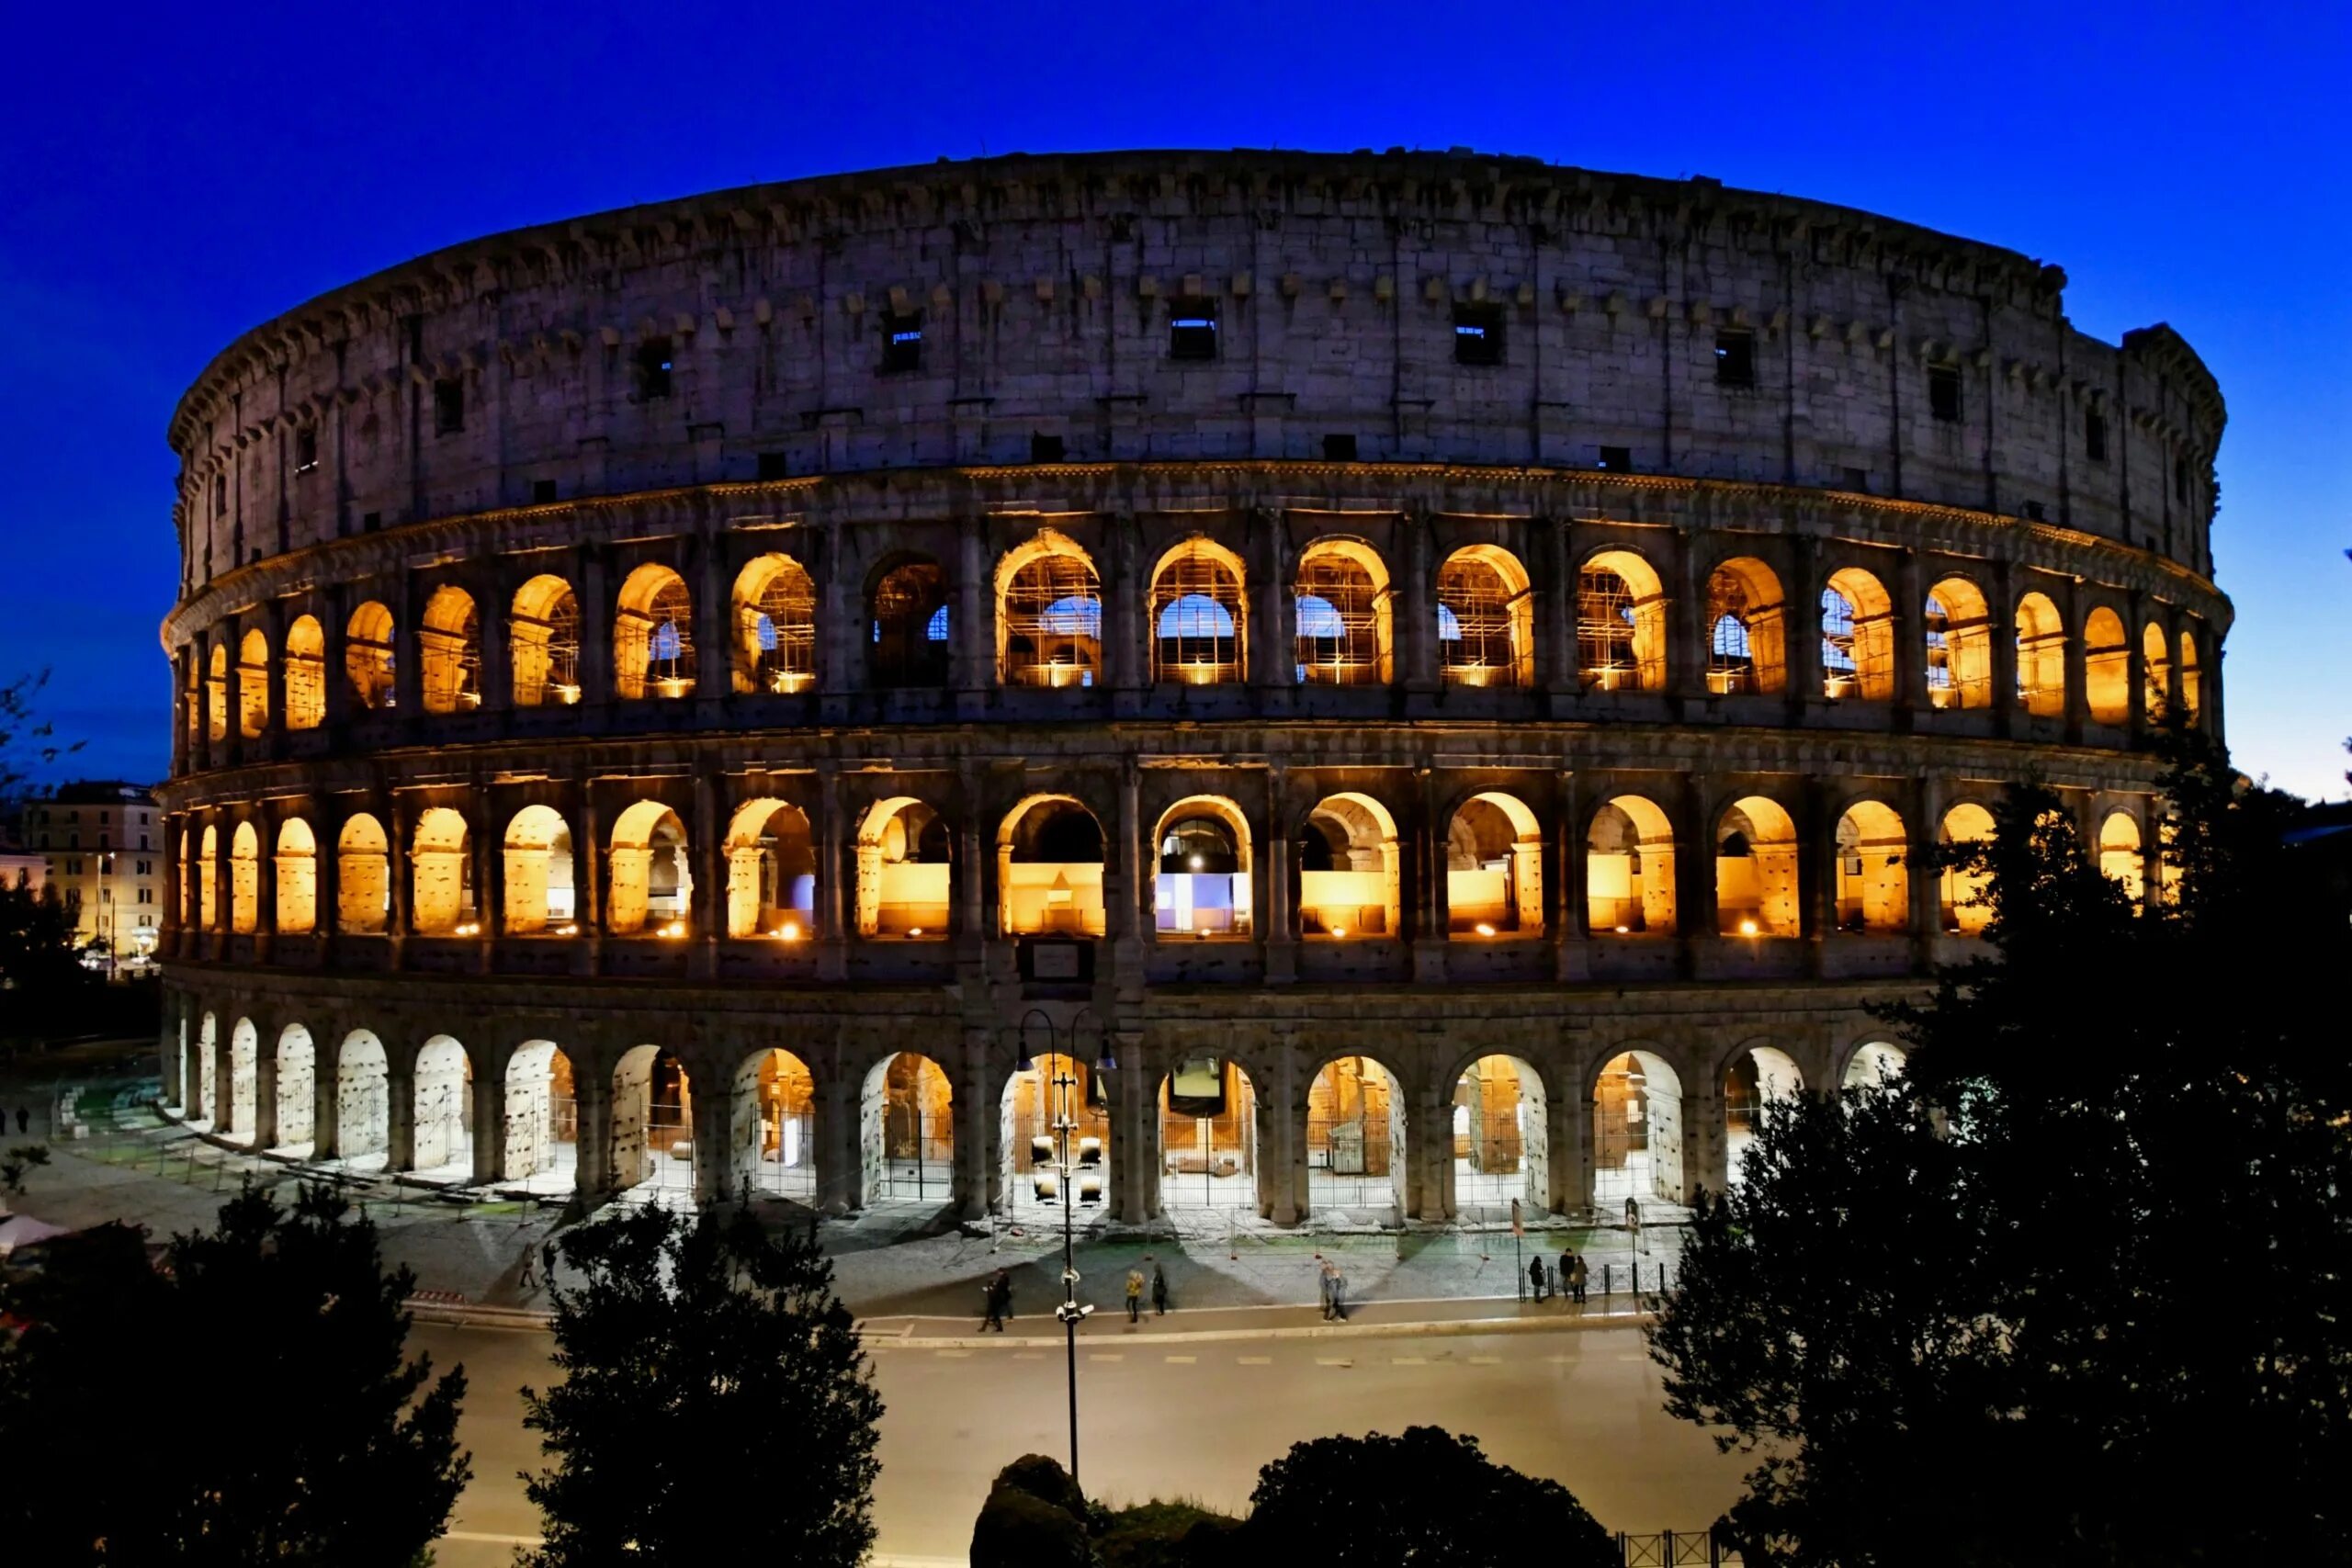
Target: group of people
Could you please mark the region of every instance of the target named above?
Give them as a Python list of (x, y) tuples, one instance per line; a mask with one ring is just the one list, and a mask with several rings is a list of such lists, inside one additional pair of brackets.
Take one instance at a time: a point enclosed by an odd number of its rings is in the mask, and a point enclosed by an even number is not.
[(1563, 1248), (1556, 1265), (1552, 1264), (1541, 1254), (1531, 1259), (1528, 1268), (1528, 1280), (1532, 1299), (1540, 1303), (1553, 1296), (1578, 1304), (1586, 1303), (1589, 1269), (1582, 1256), (1572, 1249)]
[[(1155, 1315), (1165, 1315), (1170, 1307), (1170, 1289), (1162, 1266), (1148, 1253), (1138, 1265), (1130, 1269), (1125, 1280), (1125, 1298), (1131, 1324), (1140, 1320), (1142, 1303), (1148, 1288)], [(1008, 1270), (999, 1267), (983, 1284), (985, 1315), (981, 1331), (994, 1330), (1001, 1333), (1012, 1314), (1012, 1283)], [(1143, 1266), (1147, 1264), (1151, 1268), (1148, 1280)]]

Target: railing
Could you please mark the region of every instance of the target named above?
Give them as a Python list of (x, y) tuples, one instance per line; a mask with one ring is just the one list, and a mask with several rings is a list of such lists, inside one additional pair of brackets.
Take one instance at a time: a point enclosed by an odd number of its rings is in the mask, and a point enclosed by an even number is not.
[(1618, 1532), (1616, 1539), (1624, 1568), (1685, 1568), (1689, 1565), (1700, 1565), (1703, 1568), (1725, 1568), (1725, 1564), (1744, 1568), (1747, 1561), (1742, 1551), (1730, 1539), (1713, 1529), (1702, 1529), (1690, 1531), (1665, 1531), (1649, 1536)]

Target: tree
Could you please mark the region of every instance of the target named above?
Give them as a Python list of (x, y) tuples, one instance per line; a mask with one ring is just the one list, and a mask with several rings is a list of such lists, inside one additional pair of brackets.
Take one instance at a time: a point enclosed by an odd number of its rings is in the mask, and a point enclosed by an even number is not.
[[(797, 1229), (771, 1237), (745, 1210), (689, 1219), (650, 1207), (576, 1228), (560, 1244), (563, 1258), (585, 1282), (552, 1288), (558, 1383), (543, 1393), (526, 1389), (526, 1426), (538, 1431), (555, 1467), (527, 1478), (527, 1494), (545, 1517), (545, 1542), (527, 1561), (545, 1568), (602, 1566), (633, 1551), (650, 1562), (778, 1561), (825, 1568), (854, 1568), (870, 1547), (879, 1401), (850, 1315), (832, 1292), (831, 1265)], [(775, 1477), (775, 1484), (746, 1492), (744, 1477)]]
[(0, 808), (14, 807), (23, 791), (30, 766), (46, 766), (81, 749), (81, 741), (62, 745), (55, 741), (53, 724), (34, 717), (32, 698), (46, 685), (50, 671), (43, 670), (0, 685)]
[(1987, 877), (1992, 958), (1945, 972), (1931, 1000), (1889, 1011), (1912, 1045), (1907, 1080), (1775, 1110), (1752, 1145), (1738, 1190), (1701, 1203), (1652, 1341), (1674, 1414), (1717, 1428), (1759, 1459), (1733, 1522), (1776, 1560), (1801, 1564), (2185, 1563), (2232, 1561), (2343, 1561), (2352, 1554), (2352, 1516), (2339, 1483), (2352, 1463), (2352, 1237), (2339, 1196), (2352, 1185), (2340, 980), (2352, 955), (2344, 923), (2283, 842), (2298, 805), (2234, 776), (2220, 750), (2192, 738), (2173, 744), (2160, 875), (2142, 908), (2107, 876), (2058, 796), (2037, 786), (2011, 791), (1988, 845), (1953, 852)]
[(1473, 1438), (1415, 1426), (1399, 1436), (1331, 1437), (1300, 1443), (1262, 1468), (1242, 1537), (1249, 1561), (1396, 1568), (1509, 1568), (1536, 1561), (1566, 1568), (1612, 1568), (1622, 1561), (1614, 1541), (1565, 1487), (1488, 1461)]
[[(223, 1205), (216, 1230), (175, 1235), (154, 1268), (142, 1230), (115, 1224), (48, 1242), (41, 1269), (0, 1291), (0, 1306), (31, 1326), (0, 1351), (0, 1450), (10, 1454), (11, 1483), (0, 1496), (0, 1533), (15, 1560), (49, 1564), (287, 1564), (300, 1568), (412, 1568), (425, 1562), (470, 1472), (454, 1435), (465, 1382), (461, 1369), (434, 1380), (429, 1358), (405, 1359), (407, 1270), (383, 1271), (373, 1225), (351, 1219), (329, 1188), (306, 1185), (290, 1211), (250, 1190)], [(158, 1392), (177, 1386), (220, 1420), (192, 1426), (157, 1414)]]

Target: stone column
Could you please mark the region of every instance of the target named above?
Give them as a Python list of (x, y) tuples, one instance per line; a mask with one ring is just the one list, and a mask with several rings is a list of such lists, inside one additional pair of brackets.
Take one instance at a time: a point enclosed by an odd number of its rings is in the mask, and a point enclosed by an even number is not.
[(1416, 768), (1415, 800), (1399, 829), (1407, 834), (1406, 931), (1402, 933), (1409, 944), (1413, 979), (1419, 984), (1443, 983), (1446, 974), (1447, 908), (1445, 893), (1446, 856), (1438, 792), (1439, 782), (1432, 769), (1425, 763)]
[(848, 895), (852, 876), (849, 846), (852, 821), (842, 799), (842, 784), (837, 764), (823, 761), (818, 767), (817, 817), (815, 821), (817, 888), (812, 913), (817, 925), (819, 978), (833, 983), (846, 978), (847, 945), (855, 936)]
[(1261, 711), (1287, 705), (1289, 693), (1296, 684), (1295, 608), (1292, 591), (1293, 570), (1283, 513), (1261, 507), (1250, 513), (1253, 547), (1248, 563), (1256, 580), (1244, 585), (1250, 599), (1251, 640), (1247, 649), (1249, 684), (1257, 690)]
[(2135, 589), (2129, 593), (2126, 632), (2127, 661), (2127, 721), (2131, 744), (2136, 748), (2146, 744), (2153, 731), (2153, 718), (2146, 703), (2147, 670), (2143, 633), (2150, 616), (2145, 591)]
[(1265, 970), (1267, 984), (1287, 984), (1295, 980), (1298, 945), (1292, 866), (1295, 847), (1287, 829), (1285, 790), (1286, 768), (1275, 762), (1267, 769), (1264, 813), (1256, 858), (1260, 870), (1257, 906), (1266, 955)]
[(1567, 518), (1543, 518), (1534, 524), (1537, 558), (1534, 562), (1539, 682), (1557, 696), (1572, 696), (1577, 690), (1574, 604), (1576, 574)]
[(732, 1074), (713, 1074), (710, 1089), (694, 1095), (689, 1134), (693, 1141), (693, 1194), (697, 1203), (713, 1201), (733, 1195), (736, 1186), (734, 1166), (736, 1156), (730, 1139)]
[(414, 573), (403, 572), (399, 575), (393, 593), (396, 624), (393, 629), (395, 711), (402, 729), (412, 728), (422, 720), (423, 610), (424, 596)]
[(613, 1192), (615, 1175), (612, 1165), (612, 1126), (613, 1106), (609, 1066), (599, 1057), (582, 1057), (588, 1072), (575, 1074), (575, 1097), (577, 1129), (575, 1185), (578, 1195), (590, 1200), (600, 1199)]
[(1277, 1024), (1270, 1035), (1270, 1055), (1264, 1065), (1269, 1081), (1252, 1084), (1256, 1103), (1259, 1212), (1261, 1217), (1283, 1227), (1295, 1226), (1303, 1216), (1306, 1182), (1304, 1154), (1305, 1095), (1298, 1083), (1297, 1041), (1290, 1030)]
[(1408, 694), (1433, 694), (1439, 684), (1436, 640), (1436, 608), (1431, 523), (1425, 513), (1414, 513), (1404, 518), (1403, 526), (1407, 538), (1405, 570), (1401, 578), (1392, 583), (1392, 628)]
[(1112, 1038), (1118, 1066), (1111, 1087), (1115, 1097), (1112, 1137), (1113, 1192), (1111, 1204), (1123, 1224), (1142, 1224), (1160, 1213), (1159, 1176), (1161, 1165), (1157, 1089), (1159, 1074), (1144, 1058), (1144, 1038), (1141, 1030), (1120, 1030)]
[[(1585, 908), (1588, 846), (1580, 825), (1582, 820), (1579, 782), (1574, 771), (1561, 768), (1557, 774), (1557, 811), (1553, 820), (1551, 865), (1558, 874), (1550, 877), (1555, 979), (1571, 982), (1588, 977), (1589, 965), (1586, 950)], [(1552, 1164), (1555, 1175), (1561, 1169), (1556, 1156)]]
[(1906, 815), (1907, 844), (1905, 864), (1909, 928), (1912, 939), (1914, 971), (1925, 974), (1932, 967), (1935, 939), (1939, 935), (1940, 877), (1932, 863), (1940, 839), (1940, 821), (1946, 807), (1949, 782), (1940, 773), (1923, 773), (1911, 782), (1912, 809)]
[(1926, 686), (1926, 646), (1924, 638), (1924, 615), (1928, 592), (1920, 552), (1906, 547), (1900, 554), (1894, 592), (1900, 596), (1892, 619), (1895, 639), (1895, 701), (1897, 712), (1905, 716), (1897, 722), (1907, 726), (1917, 713), (1929, 710), (1932, 702)]
[(258, 965), (271, 963), (272, 945), (277, 919), (277, 895), (276, 837), (266, 808), (256, 807), (253, 819), (255, 829), (256, 850), (255, 865), (255, 917), (254, 939), (254, 960)]
[(1150, 566), (1136, 547), (1135, 518), (1127, 513), (1106, 514), (1105, 591), (1109, 600), (1105, 620), (1105, 683), (1111, 687), (1113, 711), (1126, 716), (1138, 711), (1144, 692), (1152, 684), (1147, 639), (1150, 635), (1148, 603)]
[(987, 1030), (967, 1025), (963, 1031), (963, 1051), (952, 1075), (953, 1092), (952, 1108), (956, 1118), (954, 1200), (959, 1215), (971, 1221), (984, 1218), (1002, 1199), (1000, 1108), (990, 1092), (989, 1036)]
[(313, 1156), (322, 1159), (340, 1154), (340, 1058), (344, 1028), (340, 1021), (312, 1029), (315, 1054), (312, 1095)]
[(836, 1072), (818, 1080), (811, 1104), (811, 1156), (814, 1163), (814, 1204), (820, 1212), (831, 1216), (845, 1213), (864, 1206), (862, 1152), (857, 1145), (860, 1132), (859, 1096), (862, 1086), (854, 1077), (843, 1077), (838, 1070), (841, 1055), (835, 1051)]
[(286, 654), (286, 620), (282, 601), (269, 600), (259, 607), (257, 614), (269, 650), (264, 679), (267, 709), (263, 736), (254, 749), (260, 756), (274, 757), (284, 754), (284, 737), (288, 734), (286, 674), (288, 663)]
[(1547, 1090), (1544, 1108), (1547, 1144), (1547, 1178), (1546, 1210), (1555, 1215), (1580, 1215), (1591, 1207), (1587, 1136), (1589, 1119), (1589, 1096), (1581, 1095), (1581, 1072), (1572, 1071), (1555, 1091)]
[(726, 813), (721, 809), (719, 784), (711, 766), (697, 766), (693, 777), (687, 863), (695, 878), (690, 893), (691, 973), (699, 980), (716, 976), (718, 944), (726, 924), (725, 898), (727, 862), (724, 845), (728, 824)]
[(410, 848), (415, 813), (396, 795), (385, 795), (387, 809), (383, 819), (387, 829), (387, 872), (390, 898), (387, 929), (390, 967), (397, 972), (401, 966), (411, 923), (413, 888)]
[(1992, 562), (1992, 599), (1987, 614), (1996, 733), (2011, 736), (2023, 727), (2025, 715), (2018, 694), (2018, 657), (2017, 627), (2017, 601), (2012, 563), (2004, 558)]
[(604, 940), (602, 826), (593, 783), (583, 778), (573, 784), (578, 795), (572, 853), (575, 919), (582, 939), (578, 950), (582, 962), (574, 970), (593, 976), (601, 974)]
[(469, 809), (473, 822), (468, 837), (475, 896), (475, 922), (478, 927), (476, 965), (479, 973), (491, 974), (496, 970), (496, 956), (504, 923), (504, 881), (503, 825), (495, 818), (491, 793), (487, 785), (477, 782), (472, 788)]
[(333, 967), (335, 949), (335, 937), (340, 926), (340, 850), (341, 822), (334, 818), (325, 803), (313, 796), (317, 804), (314, 859), (314, 904), (313, 938), (322, 968)]
[(1702, 772), (1683, 774), (1681, 820), (1677, 831), (1676, 922), (1689, 973), (1695, 973), (1694, 956), (1701, 946), (1713, 942), (1720, 932), (1715, 880), (1715, 849), (1712, 816), (1716, 792), (1713, 776)]
[(2061, 607), (2065, 635), (2064, 653), (2064, 736), (2069, 744), (2080, 745), (2088, 716), (2086, 640), (2082, 592), (2079, 582), (2070, 580), (2065, 586)]
[(1669, 603), (1666, 606), (1669, 640), (1667, 689), (1685, 702), (1703, 702), (1709, 692), (1706, 677), (1708, 640), (1702, 623), (1706, 601), (1699, 563), (1713, 536), (1704, 531), (1677, 531), (1670, 558), (1661, 574)]
[(353, 696), (347, 667), (347, 594), (333, 588), (322, 589), (315, 606), (322, 622), (322, 726), (332, 733), (339, 732), (349, 721), (353, 713)]
[(1810, 536), (1797, 534), (1790, 541), (1792, 578), (1784, 592), (1782, 619), (1787, 684), (1792, 716), (1803, 716), (1808, 705), (1821, 700), (1825, 694), (1819, 606), (1823, 586), (1819, 567), (1817, 541)]
[(256, 1019), (254, 1127), (254, 1149), (257, 1152), (276, 1146), (278, 1141), (277, 1037), (282, 1027), (274, 1021)]
[(472, 1082), (470, 1114), (471, 1168), (469, 1178), (473, 1185), (486, 1187), (498, 1183), (503, 1177), (505, 1115), (505, 1072), (507, 1052), (498, 1052), (489, 1059), (493, 1070)]
[(582, 705), (611, 705), (616, 699), (613, 659), (613, 637), (616, 607), (605, 546), (600, 544), (582, 547), (575, 554), (572, 576), (580, 615), (581, 647), (578, 665)]
[(1815, 776), (1804, 778), (1796, 819), (1800, 933), (1807, 945), (1807, 973), (1817, 976), (1824, 972), (1824, 944), (1836, 939), (1836, 820), (1827, 808), (1835, 781)]
[(388, 1055), (393, 1059), (387, 1074), (388, 1150), (386, 1171), (401, 1172), (415, 1168), (415, 1097), (413, 1062), (415, 1052), (413, 1043), (387, 1041)]
[(177, 778), (187, 775), (191, 770), (187, 701), (187, 679), (190, 653), (184, 649), (171, 659), (171, 678), (173, 682), (173, 729), (170, 765), (171, 777)]
[(951, 586), (956, 604), (951, 618), (951, 667), (958, 717), (973, 720), (984, 716), (996, 681), (994, 592), (986, 545), (984, 518), (968, 515), (960, 520), (958, 540), (958, 570)]
[(719, 540), (699, 534), (691, 539), (692, 558), (684, 563), (687, 581), (694, 584), (693, 625), (698, 649), (695, 691), (699, 707), (710, 717), (721, 710), (707, 708), (707, 703), (721, 702), (734, 692), (734, 623), (731, 589)]

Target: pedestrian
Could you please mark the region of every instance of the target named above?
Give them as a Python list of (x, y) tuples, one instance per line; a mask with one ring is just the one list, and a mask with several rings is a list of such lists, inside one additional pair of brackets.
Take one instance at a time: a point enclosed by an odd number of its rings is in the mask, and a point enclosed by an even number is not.
[(1004, 1331), (1005, 1319), (1009, 1316), (1011, 1288), (1008, 1273), (1000, 1267), (984, 1284), (985, 1314), (983, 1331), (992, 1328), (1001, 1333)]
[(1546, 1280), (1544, 1259), (1539, 1256), (1530, 1261), (1529, 1280), (1533, 1300), (1539, 1303), (1546, 1298)]
[(1125, 1295), (1131, 1324), (1138, 1323), (1145, 1283), (1145, 1279), (1139, 1266), (1130, 1269), (1126, 1277)]
[(820, 1215), (813, 1208), (809, 1214), (808, 1238), (810, 1245), (814, 1247), (819, 1240)]
[(1587, 1262), (1580, 1254), (1570, 1254), (1571, 1261), (1568, 1279), (1574, 1303), (1580, 1305), (1586, 1303), (1589, 1271)]
[(1165, 1315), (1169, 1306), (1169, 1289), (1163, 1268), (1155, 1260), (1151, 1280), (1151, 1294), (1156, 1315)]
[(19, 1136), (24, 1135), (28, 1133), (29, 1118), (28, 1110), (20, 1104), (16, 1111), (16, 1120)]
[(1331, 1291), (1331, 1303), (1333, 1317), (1343, 1324), (1348, 1318), (1345, 1300), (1346, 1283), (1344, 1275), (1332, 1264)]
[(1318, 1290), (1322, 1318), (1328, 1322), (1333, 1315), (1333, 1303), (1332, 1283), (1334, 1270), (1329, 1259), (1323, 1259), (1318, 1269)]
[(539, 1287), (537, 1255), (534, 1249), (526, 1247), (524, 1252), (517, 1281), (517, 1295), (536, 1292)]

